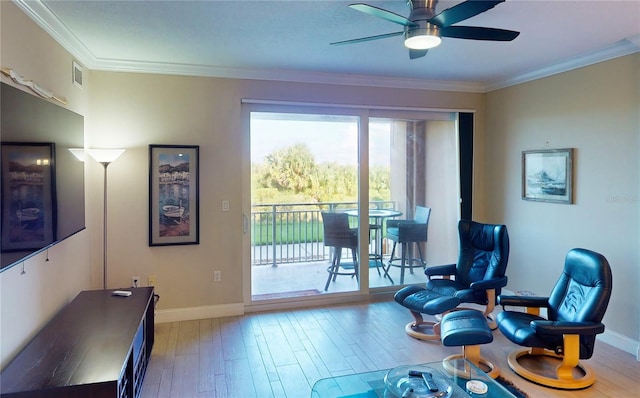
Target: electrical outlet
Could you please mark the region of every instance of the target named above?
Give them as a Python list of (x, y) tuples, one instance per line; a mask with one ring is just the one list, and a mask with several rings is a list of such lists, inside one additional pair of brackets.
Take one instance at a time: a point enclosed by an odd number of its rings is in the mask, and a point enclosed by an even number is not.
[(214, 271), (214, 282), (220, 282), (221, 280), (221, 271)]
[(136, 287), (140, 287), (139, 283), (140, 281), (140, 277), (136, 276), (133, 276), (131, 282), (131, 287), (136, 288)]
[(156, 276), (154, 275), (149, 275), (148, 278), (148, 286), (152, 287), (155, 286), (156, 286)]
[(229, 211), (230, 207), (230, 202), (227, 200), (223, 200), (222, 203), (222, 211), (226, 211), (225, 212)]

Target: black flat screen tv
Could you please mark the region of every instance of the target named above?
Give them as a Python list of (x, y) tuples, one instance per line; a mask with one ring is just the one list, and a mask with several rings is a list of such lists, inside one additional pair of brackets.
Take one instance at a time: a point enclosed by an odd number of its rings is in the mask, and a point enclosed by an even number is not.
[(0, 89), (0, 229), (1, 234), (0, 272), (9, 268), (71, 236), (85, 228), (84, 165), (68, 149), (84, 147), (84, 117), (61, 106), (6, 84), (2, 83)]

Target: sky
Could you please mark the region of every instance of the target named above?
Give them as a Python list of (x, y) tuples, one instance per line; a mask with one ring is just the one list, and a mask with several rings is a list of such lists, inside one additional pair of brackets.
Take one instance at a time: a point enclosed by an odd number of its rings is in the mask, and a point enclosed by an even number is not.
[[(316, 120), (293, 120), (252, 118), (251, 123), (251, 159), (253, 164), (262, 163), (267, 155), (281, 149), (303, 142), (313, 154), (316, 163), (331, 162), (353, 165), (357, 164), (357, 121), (353, 117), (353, 121), (343, 120), (330, 120), (326, 121)], [(372, 164), (389, 167), (390, 162), (390, 132), (389, 124), (379, 123), (372, 123), (370, 127), (370, 159)]]
[(161, 153), (159, 156), (159, 164), (168, 164), (172, 166), (176, 166), (185, 162), (189, 162), (189, 154), (181, 154), (183, 153), (177, 154)]

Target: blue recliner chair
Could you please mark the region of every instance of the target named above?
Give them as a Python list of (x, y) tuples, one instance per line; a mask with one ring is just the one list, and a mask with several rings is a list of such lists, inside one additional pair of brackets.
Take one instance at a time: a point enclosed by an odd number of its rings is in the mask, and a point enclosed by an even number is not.
[[(604, 332), (605, 327), (601, 322), (607, 309), (612, 290), (612, 275), (609, 263), (601, 254), (584, 249), (571, 249), (566, 256), (563, 272), (548, 297), (518, 296), (498, 296), (498, 303), (503, 306), (526, 307), (527, 312), (505, 310), (497, 314), (498, 326), (503, 335), (511, 341), (526, 348), (515, 351), (508, 356), (508, 364), (513, 371), (522, 377), (541, 385), (561, 389), (582, 389), (592, 385), (596, 378), (593, 370), (579, 361), (583, 359), (590, 359), (593, 353), (596, 335)], [(529, 361), (526, 368), (519, 359), (524, 356), (543, 356), (555, 358), (553, 365), (559, 364), (555, 369), (544, 372), (544, 364), (549, 365), (549, 361), (537, 361), (543, 363), (542, 367), (533, 365), (536, 361)], [(547, 319), (539, 315), (539, 308), (547, 309)]]
[(424, 320), (422, 314), (438, 316), (455, 309), (462, 303), (472, 303), (485, 307), (483, 312), (492, 330), (497, 327), (492, 313), (495, 308), (496, 298), (507, 283), (506, 271), (509, 254), (509, 239), (506, 225), (485, 224), (467, 220), (460, 220), (458, 224), (459, 242), (459, 256), (456, 264), (426, 267), (425, 273), (429, 279), (425, 286), (411, 285), (399, 290), (394, 297), (395, 301), (409, 309), (415, 321), (407, 324), (405, 330), (410, 336), (423, 340), (433, 340), (440, 339), (439, 322), (428, 322)]

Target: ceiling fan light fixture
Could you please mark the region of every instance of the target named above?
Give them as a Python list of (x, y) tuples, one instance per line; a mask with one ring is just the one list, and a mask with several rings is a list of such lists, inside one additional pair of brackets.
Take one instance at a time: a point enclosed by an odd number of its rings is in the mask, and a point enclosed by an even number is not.
[(423, 28), (408, 30), (405, 34), (405, 41), (404, 43), (407, 48), (415, 50), (427, 50), (436, 47), (441, 44), (441, 39), (439, 35), (439, 30), (435, 25), (430, 25), (425, 28)]

